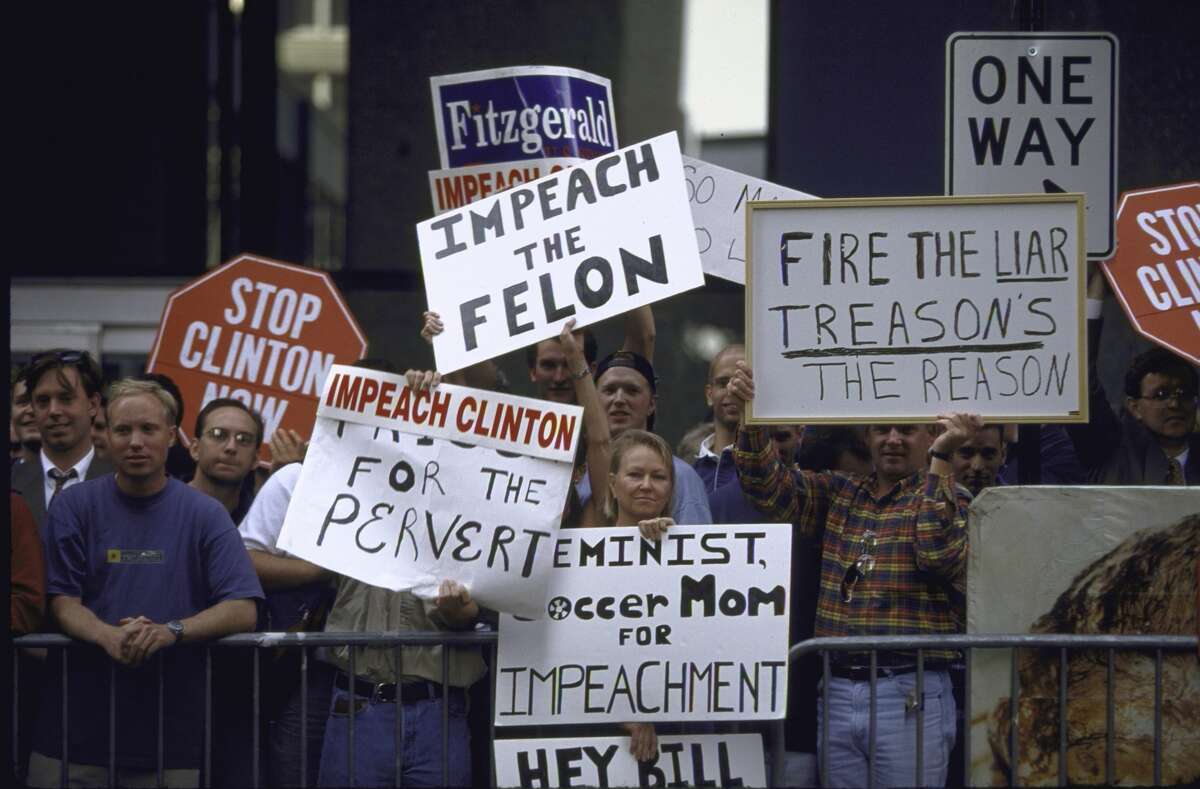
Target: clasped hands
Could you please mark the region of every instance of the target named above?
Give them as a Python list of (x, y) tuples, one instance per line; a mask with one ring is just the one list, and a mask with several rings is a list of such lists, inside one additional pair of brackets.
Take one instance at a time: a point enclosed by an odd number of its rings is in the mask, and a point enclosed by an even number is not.
[(175, 635), (163, 624), (157, 623), (144, 616), (122, 618), (101, 645), (114, 661), (134, 668), (140, 666), (154, 654), (165, 647), (172, 646), (176, 641)]

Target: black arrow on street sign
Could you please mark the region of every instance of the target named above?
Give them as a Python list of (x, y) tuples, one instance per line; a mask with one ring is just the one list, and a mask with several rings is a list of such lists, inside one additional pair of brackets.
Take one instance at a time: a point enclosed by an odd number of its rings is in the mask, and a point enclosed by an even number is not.
[(1049, 194), (1052, 193), (1064, 193), (1067, 191), (1049, 179), (1043, 179), (1042, 185), (1045, 193)]

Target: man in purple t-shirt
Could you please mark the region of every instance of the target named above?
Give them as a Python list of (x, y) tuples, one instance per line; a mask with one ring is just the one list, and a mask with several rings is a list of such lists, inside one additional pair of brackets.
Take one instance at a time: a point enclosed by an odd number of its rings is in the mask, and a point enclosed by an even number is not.
[(69, 764), (71, 786), (108, 785), (110, 704), (115, 704), (115, 764), (119, 786), (152, 779), (159, 765), (158, 734), (159, 687), (162, 691), (162, 768), (168, 786), (198, 785), (204, 717), (204, 665), (201, 651), (176, 647), (254, 629), (261, 588), (230, 516), (217, 501), (165, 475), (167, 451), (175, 440), (174, 399), (155, 382), (126, 380), (112, 385), (108, 408), (110, 454), (118, 472), (63, 491), (46, 521), (47, 594), (51, 610), (65, 634), (104, 650), (72, 649), (67, 659), (68, 753), (62, 753), (62, 669), (51, 670), (43, 712), (37, 727), (28, 780), (31, 786), (59, 786), (63, 759)]

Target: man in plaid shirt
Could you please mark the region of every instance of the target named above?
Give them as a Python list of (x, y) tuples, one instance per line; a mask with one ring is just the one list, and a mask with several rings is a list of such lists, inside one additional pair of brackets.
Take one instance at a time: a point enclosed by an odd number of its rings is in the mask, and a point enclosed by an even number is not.
[[(822, 566), (815, 632), (820, 637), (955, 633), (963, 630), (967, 549), (966, 510), (971, 497), (952, 477), (951, 456), (962, 444), (972, 439), (983, 423), (978, 415), (951, 413), (937, 419), (944, 429), (939, 435), (933, 425), (872, 425), (866, 433), (875, 472), (864, 476), (833, 472), (810, 472), (784, 466), (773, 452), (767, 430), (743, 425), (738, 432), (735, 462), (743, 490), (751, 501), (773, 521), (792, 521), (803, 535), (822, 537)], [(912, 785), (915, 777), (917, 707), (923, 707), (923, 786), (944, 786), (955, 737), (955, 705), (947, 668), (953, 651), (926, 650), (923, 699), (916, 695), (916, 654), (909, 652), (879, 652), (876, 673), (875, 781), (880, 785)], [(868, 653), (834, 653), (829, 689), (829, 773), (823, 777), (823, 786), (865, 786), (872, 734), (869, 730), (870, 676)], [(744, 401), (754, 398), (753, 372), (741, 361), (729, 389)], [(827, 712), (818, 704), (819, 720)]]

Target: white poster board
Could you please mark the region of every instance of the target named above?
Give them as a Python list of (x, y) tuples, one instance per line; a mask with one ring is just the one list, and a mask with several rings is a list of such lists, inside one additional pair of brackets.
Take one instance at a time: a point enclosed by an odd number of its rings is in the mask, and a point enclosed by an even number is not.
[(746, 219), (752, 259), (746, 291), (747, 355), (755, 373), (756, 395), (747, 412), (751, 423), (815, 423), (926, 422), (946, 411), (978, 412), (990, 421), (1086, 422), (1086, 348), (1083, 313), (1086, 266), (1083, 245), (1081, 194), (959, 198), (917, 197), (750, 203)]
[(438, 370), (450, 372), (557, 335), (569, 317), (582, 327), (704, 284), (676, 135), (672, 132), (561, 171), (418, 224), (417, 231), (429, 309), (440, 314), (446, 330), (433, 338)]
[[(1196, 634), (1196, 564), (1200, 533), (1200, 494), (1186, 487), (1039, 486), (987, 488), (971, 505), (968, 518), (969, 553), (966, 632), (982, 634), (1044, 632), (1182, 635)], [(1019, 785), (1061, 786), (1058, 769), (1058, 650), (1020, 651), (1018, 734)], [(974, 650), (971, 656), (969, 786), (1011, 786), (1005, 768), (1009, 742), (1007, 701), (1011, 678), (1011, 650)], [(1155, 784), (1153, 762), (1154, 652), (1117, 651), (1115, 659), (1115, 776), (1124, 785)], [(1101, 650), (1070, 652), (1068, 695), (1068, 779), (1072, 785), (1105, 784), (1106, 703), (1106, 661)], [(1192, 651), (1165, 651), (1162, 673), (1163, 713), (1163, 785), (1193, 784), (1200, 779), (1200, 668)]]
[[(523, 401), (521, 416), (498, 405), (494, 393), (447, 385), (419, 396), (404, 388), (402, 377), (338, 366), (329, 380), (298, 482), (277, 544), (281, 550), (365, 583), (394, 590), (410, 589), (420, 597), (433, 598), (444, 578), (462, 582), (481, 606), (536, 617), (544, 610), (551, 556), (573, 468), (567, 459), (550, 459), (512, 450), (538, 444), (538, 425), (579, 425), (580, 408), (505, 396), (504, 401)], [(357, 378), (360, 383), (354, 403), (343, 397), (340, 408), (327, 403), (348, 389), (339, 385)], [(378, 393), (394, 392), (395, 398), (363, 396), (372, 381)], [(555, 414), (554, 420), (528, 418), (532, 412)], [(562, 432), (544, 431), (551, 448)], [(506, 433), (516, 434), (516, 440), (501, 441)]]
[(545, 618), (533, 621), (501, 616), (496, 678), (495, 724), (499, 726), (637, 721), (755, 720), (783, 718), (786, 705), (791, 526), (774, 524), (672, 527), (660, 543), (643, 540), (634, 527), (574, 529), (561, 532), (555, 546)]
[(744, 251), (745, 207), (748, 201), (816, 199), (813, 195), (785, 187), (684, 155), (683, 160), (689, 202), (695, 227), (697, 243), (705, 274), (741, 284), (745, 283), (745, 255)]
[(766, 786), (762, 736), (757, 734), (713, 734), (680, 736), (662, 735), (658, 737), (658, 756), (646, 762), (638, 762), (629, 752), (629, 737), (594, 737), (563, 739), (494, 739), (495, 774), (498, 787), (557, 787), (694, 786)]

